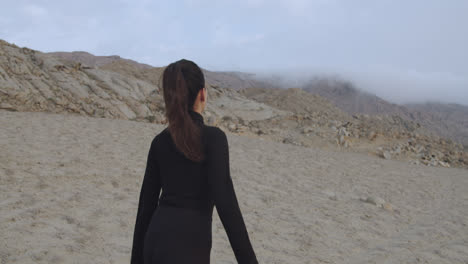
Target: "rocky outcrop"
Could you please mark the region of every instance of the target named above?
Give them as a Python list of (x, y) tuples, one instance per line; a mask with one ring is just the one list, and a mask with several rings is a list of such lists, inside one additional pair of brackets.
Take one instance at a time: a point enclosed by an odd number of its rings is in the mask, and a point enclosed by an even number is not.
[(99, 117), (142, 120), (152, 115), (159, 105), (157, 100), (150, 100), (158, 96), (159, 92), (158, 87), (141, 80), (123, 77), (116, 73), (95, 68), (75, 62), (64, 63), (49, 55), (26, 48), (20, 48), (2, 41), (0, 45), (0, 94), (2, 105), (7, 106), (8, 110), (26, 111), (66, 112)]

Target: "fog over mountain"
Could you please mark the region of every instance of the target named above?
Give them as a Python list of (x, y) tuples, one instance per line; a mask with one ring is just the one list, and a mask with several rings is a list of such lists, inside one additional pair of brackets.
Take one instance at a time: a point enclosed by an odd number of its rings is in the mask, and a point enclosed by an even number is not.
[(266, 71), (257, 71), (255, 77), (262, 81), (266, 81), (284, 88), (293, 87), (302, 87), (312, 80), (317, 79), (336, 79), (351, 82), (355, 87), (361, 91), (376, 95), (392, 103), (399, 104), (435, 102), (446, 103), (455, 103), (468, 106), (468, 78), (447, 73), (433, 73), (433, 74), (413, 72), (404, 72), (400, 71), (388, 72), (373, 70), (366, 72), (353, 71), (312, 68), (304, 68), (302, 69), (289, 69)]

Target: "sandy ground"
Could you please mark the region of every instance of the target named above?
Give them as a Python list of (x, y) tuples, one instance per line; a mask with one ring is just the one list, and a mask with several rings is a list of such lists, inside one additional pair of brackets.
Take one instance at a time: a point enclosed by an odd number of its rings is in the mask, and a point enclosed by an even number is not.
[[(365, 155), (308, 148), (228, 134), (231, 154), (231, 172), (241, 208), (259, 263), (468, 263), (468, 171), (462, 169), (428, 167), (372, 157)], [(164, 126), (136, 122), (47, 113), (9, 112), (0, 110), (0, 262), (5, 263), (129, 263), (132, 238), (138, 199), (150, 141)], [(224, 230), (215, 210), (213, 229), (212, 263), (236, 263)]]

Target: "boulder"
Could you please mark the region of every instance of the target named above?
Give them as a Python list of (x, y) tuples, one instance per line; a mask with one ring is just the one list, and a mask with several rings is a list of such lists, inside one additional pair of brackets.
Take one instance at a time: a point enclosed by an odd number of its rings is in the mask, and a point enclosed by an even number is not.
[(392, 156), (391, 155), (389, 151), (383, 151), (382, 153), (382, 157), (385, 159), (391, 159)]

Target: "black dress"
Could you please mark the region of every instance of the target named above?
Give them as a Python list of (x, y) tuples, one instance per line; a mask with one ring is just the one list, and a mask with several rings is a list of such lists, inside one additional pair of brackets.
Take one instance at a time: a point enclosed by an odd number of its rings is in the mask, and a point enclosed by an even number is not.
[[(225, 133), (217, 127), (205, 125), (201, 113), (189, 110), (190, 115), (203, 129), (203, 141), (206, 151), (206, 160), (202, 162), (195, 162), (188, 159), (176, 148), (167, 128), (160, 132), (152, 141), (148, 155), (146, 169), (140, 193), (139, 203), (134, 232), (131, 260), (132, 264), (142, 263), (173, 264), (209, 264), (212, 245), (212, 235), (211, 231), (213, 207), (216, 206), (219, 217), (224, 227), (238, 263), (243, 264), (254, 264), (258, 263), (247, 232), (246, 227), (238, 203), (230, 174), (228, 141)], [(158, 196), (162, 188), (161, 198)]]

